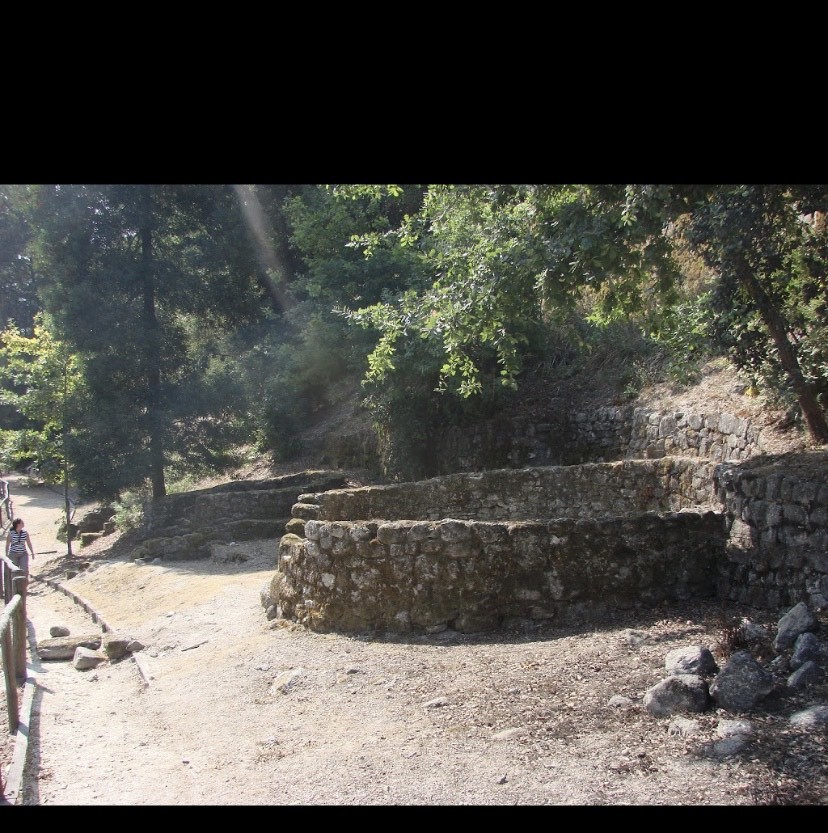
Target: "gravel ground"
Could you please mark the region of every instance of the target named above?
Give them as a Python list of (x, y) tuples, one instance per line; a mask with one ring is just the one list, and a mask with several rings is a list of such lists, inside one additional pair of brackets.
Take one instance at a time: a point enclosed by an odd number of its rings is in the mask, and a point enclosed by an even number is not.
[[(548, 630), (472, 636), (448, 633), (419, 638), (316, 634), (265, 619), (259, 592), (274, 570), (275, 541), (256, 541), (225, 548), (211, 560), (170, 565), (133, 563), (100, 555), (90, 570), (65, 583), (94, 607), (116, 632), (139, 639), (146, 647), (132, 658), (81, 673), (65, 662), (41, 663), (22, 804), (303, 805), (728, 805), (823, 804), (828, 800), (828, 758), (825, 731), (793, 731), (786, 718), (808, 702), (826, 702), (826, 687), (810, 690), (807, 697), (772, 696), (751, 716), (756, 733), (747, 751), (719, 760), (710, 752), (720, 719), (736, 716), (714, 711), (700, 715), (695, 735), (674, 734), (672, 718), (654, 719), (641, 705), (646, 690), (664, 676), (664, 658), (672, 648), (702, 644), (719, 654), (724, 625), (745, 613), (704, 604), (661, 610), (582, 632)], [(40, 639), (54, 622), (67, 623), (75, 634), (88, 629), (90, 619), (64, 596), (41, 582), (31, 594), (30, 616)], [(609, 705), (614, 694), (629, 698), (627, 707)]]

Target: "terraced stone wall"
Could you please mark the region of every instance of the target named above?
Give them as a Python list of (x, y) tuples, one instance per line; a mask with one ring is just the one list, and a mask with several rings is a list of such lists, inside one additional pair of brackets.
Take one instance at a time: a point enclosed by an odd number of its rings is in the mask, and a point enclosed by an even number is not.
[(708, 461), (670, 459), (496, 471), (450, 476), (412, 483), (302, 494), (293, 509), (294, 520), (301, 519), (302, 529), (281, 538), (278, 567), (270, 589), (279, 614), (319, 630), (437, 631), (448, 627), (465, 631), (484, 630), (516, 622), (584, 623), (619, 611), (716, 593), (716, 558), (724, 546), (726, 531), (722, 515), (711, 508), (712, 464)]
[(302, 494), (292, 512), (294, 517), (328, 520), (393, 519), (432, 520), (446, 518), (511, 521), (559, 518), (591, 518), (648, 511), (675, 511), (685, 508), (709, 505), (713, 499), (712, 482), (713, 464), (708, 461), (664, 457), (659, 460), (622, 461), (581, 465), (498, 470), (475, 473), (460, 473), (415, 482), (348, 489), (336, 489), (319, 494)]
[(278, 566), (270, 591), (280, 614), (322, 630), (479, 630), (514, 622), (590, 623), (616, 612), (649, 607), (663, 601), (710, 596), (759, 608), (782, 609), (803, 601), (818, 609), (828, 607), (828, 451), (781, 461), (758, 457), (743, 463), (716, 463), (704, 458), (665, 458), (458, 474), (412, 483), (301, 494), (292, 511), (291, 533), (281, 538)]
[(501, 418), (469, 429), (449, 429), (440, 440), (441, 474), (502, 467), (570, 465), (626, 459), (649, 459), (671, 456), (703, 458), (716, 462), (745, 460), (762, 452), (762, 430), (750, 420), (724, 412), (657, 411), (631, 406), (608, 406), (588, 411), (578, 411), (562, 415), (550, 415), (550, 420), (508, 419)]
[(718, 500), (724, 508), (728, 527), (728, 536), (725, 556), (722, 561), (719, 594), (724, 599), (757, 607), (773, 609), (792, 606), (802, 600), (815, 609), (828, 608), (828, 451), (800, 454), (786, 466), (783, 460), (769, 464), (758, 461), (744, 465), (722, 464), (715, 470), (714, 483)]
[(592, 623), (620, 612), (650, 607), (666, 602), (715, 595), (716, 587), (715, 562), (726, 535), (722, 517), (713, 511), (686, 510), (676, 513), (649, 513), (632, 518), (562, 519), (546, 522), (488, 522), (469, 520), (413, 521), (305, 521), (305, 539), (289, 533), (280, 542), (279, 568), (269, 588), (280, 616), (301, 622), (316, 630), (418, 632), (434, 633), (449, 628), (465, 632), (487, 630), (515, 624), (552, 621), (559, 625)]
[(322, 470), (313, 470), (270, 479), (238, 481), (220, 484), (214, 487), (168, 495), (145, 505), (145, 522), (134, 552), (135, 557), (147, 558), (162, 557), (167, 560), (184, 560), (210, 557), (212, 543), (279, 537), (284, 532), (298, 493), (310, 489), (320, 490), (338, 488), (346, 483), (345, 477), (339, 473)]

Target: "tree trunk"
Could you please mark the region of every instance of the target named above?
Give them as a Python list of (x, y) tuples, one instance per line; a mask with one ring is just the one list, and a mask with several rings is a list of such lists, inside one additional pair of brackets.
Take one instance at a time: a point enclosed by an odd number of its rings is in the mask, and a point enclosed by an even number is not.
[(155, 307), (155, 285), (153, 271), (152, 244), (152, 202), (151, 185), (145, 185), (142, 224), (141, 232), (144, 330), (147, 338), (147, 403), (149, 427), (150, 471), (153, 499), (164, 497), (166, 493), (160, 411), (161, 403), (160, 357), (158, 324)]
[(65, 521), (67, 541), (67, 555), (70, 559), (73, 555), (71, 522), (72, 518), (70, 497), (69, 496), (69, 468), (68, 459), (66, 453), (66, 435), (68, 433), (65, 428), (63, 433), (64, 439), (63, 447), (64, 449), (64, 470), (63, 474), (64, 480), (64, 501)]
[(787, 328), (783, 317), (746, 262), (741, 258), (736, 266), (736, 275), (754, 302), (776, 346), (782, 366), (791, 381), (808, 430), (813, 440), (819, 443), (828, 443), (828, 423), (812, 386), (807, 383), (801, 371), (795, 349), (788, 339)]

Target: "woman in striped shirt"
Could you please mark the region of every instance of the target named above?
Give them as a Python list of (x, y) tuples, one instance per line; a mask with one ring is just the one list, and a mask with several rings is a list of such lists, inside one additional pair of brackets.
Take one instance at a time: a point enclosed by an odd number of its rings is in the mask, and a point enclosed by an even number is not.
[(27, 546), (32, 559), (34, 559), (34, 552), (32, 542), (28, 533), (24, 528), (24, 521), (20, 518), (15, 518), (12, 522), (6, 541), (6, 556), (10, 558), (16, 565), (28, 575), (29, 570)]

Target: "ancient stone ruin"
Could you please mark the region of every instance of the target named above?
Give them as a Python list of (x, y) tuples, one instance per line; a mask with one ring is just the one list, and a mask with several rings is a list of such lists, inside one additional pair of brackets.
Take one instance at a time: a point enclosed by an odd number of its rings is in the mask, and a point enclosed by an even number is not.
[(623, 458), (612, 461), (456, 473), (418, 482), (302, 493), (293, 507), (288, 534), (281, 538), (277, 571), (270, 586), (273, 614), (318, 630), (416, 632), (432, 633), (448, 628), (471, 632), (520, 623), (576, 624), (596, 621), (597, 617), (677, 600), (712, 598), (777, 609), (804, 601), (820, 610), (828, 604), (828, 485), (824, 476), (828, 455), (817, 452), (806, 470), (770, 464), (762, 454), (761, 437), (748, 420), (726, 415), (621, 413), (614, 421), (601, 414), (574, 422), (587, 444)]

